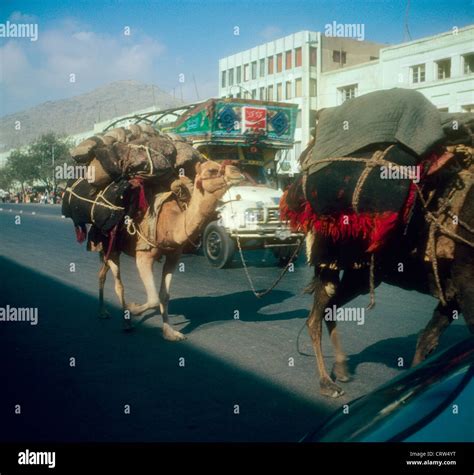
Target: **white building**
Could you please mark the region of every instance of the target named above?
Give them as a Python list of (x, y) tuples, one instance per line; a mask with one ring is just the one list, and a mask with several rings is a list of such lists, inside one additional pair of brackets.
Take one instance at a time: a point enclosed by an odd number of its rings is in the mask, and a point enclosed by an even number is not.
[(365, 64), (346, 68), (340, 70), (322, 73), (320, 77), (320, 94), (318, 98), (319, 107), (329, 107), (341, 104), (346, 98), (364, 94), (377, 90), (398, 87), (417, 89), (441, 110), (452, 112), (474, 112), (474, 25), (461, 29), (381, 49), (379, 59)]
[(293, 150), (280, 160), (278, 167), (279, 173), (294, 173), (298, 171), (297, 159), (310, 138), (310, 131), (315, 125), (315, 112), (319, 109), (338, 105), (350, 98), (377, 90), (396, 87), (413, 88), (419, 90), (441, 110), (452, 112), (474, 111), (474, 25), (461, 29), (393, 46), (388, 46), (345, 38), (325, 37), (322, 33), (303, 31), (288, 36), (224, 58), (219, 61), (219, 96), (250, 97), (261, 99), (297, 103), (300, 108)]

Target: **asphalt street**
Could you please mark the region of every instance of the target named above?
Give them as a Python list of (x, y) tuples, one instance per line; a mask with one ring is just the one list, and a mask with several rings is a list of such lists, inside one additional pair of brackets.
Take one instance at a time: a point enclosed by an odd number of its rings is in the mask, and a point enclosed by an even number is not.
[[(161, 337), (161, 316), (152, 311), (134, 319), (135, 330), (128, 334), (121, 330), (121, 314), (109, 274), (105, 297), (113, 318), (104, 321), (97, 318), (97, 274), (100, 259), (76, 242), (72, 222), (62, 218), (58, 206), (0, 204), (0, 307), (38, 307), (38, 325), (25, 322), (0, 322), (0, 441), (296, 441), (319, 424), (334, 410), (386, 382), (404, 370), (397, 365), (400, 357), (409, 365), (414, 352), (417, 335), (429, 320), (436, 301), (430, 297), (384, 285), (376, 290), (376, 308), (366, 314), (364, 326), (349, 321), (339, 325), (342, 341), (355, 379), (343, 386), (347, 394), (333, 401), (319, 395), (315, 363), (308, 334), (304, 327), (298, 345), (297, 338), (311, 305), (311, 297), (301, 291), (310, 282), (312, 271), (300, 257), (293, 273), (288, 273), (276, 289), (259, 301), (252, 294), (237, 255), (231, 268), (220, 270), (211, 267), (202, 255), (183, 256), (184, 272), (176, 272), (172, 285), (170, 309), (172, 323), (188, 337), (185, 342), (171, 343)], [(255, 251), (245, 253), (256, 288), (267, 288), (280, 272), (270, 252)], [(124, 255), (122, 259), (122, 275), (128, 300), (143, 303), (145, 294), (132, 259)], [(447, 330), (439, 347), (444, 348), (469, 335), (461, 318)], [(333, 366), (333, 353), (326, 334), (323, 344), (328, 366)], [(351, 306), (366, 307), (367, 295), (354, 300)], [(157, 280), (161, 266), (157, 263), (155, 273)]]

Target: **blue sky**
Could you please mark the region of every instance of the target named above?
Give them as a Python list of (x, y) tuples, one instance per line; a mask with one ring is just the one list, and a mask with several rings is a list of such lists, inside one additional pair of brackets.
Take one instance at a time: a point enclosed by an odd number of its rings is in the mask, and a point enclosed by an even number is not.
[[(38, 40), (0, 38), (0, 57), (1, 115), (21, 110), (44, 101), (73, 96), (114, 80), (133, 79), (156, 84), (168, 92), (174, 89), (177, 96), (183, 94), (185, 101), (197, 100), (192, 78), (194, 74), (201, 98), (217, 94), (217, 63), (219, 58), (281, 36), (304, 29), (324, 31), (325, 24), (335, 21), (339, 23), (363, 23), (365, 27), (365, 40), (385, 43), (399, 43), (405, 39), (404, 26), (406, 0), (325, 1), (315, 0), (267, 0), (239, 1), (217, 0), (132, 1), (128, 0), (102, 1), (13, 1), (3, 0), (0, 6), (0, 21), (33, 22), (38, 24)], [(450, 30), (454, 26), (462, 27), (474, 22), (474, 3), (469, 0), (436, 1), (422, 0), (411, 0), (409, 19), (410, 31), (413, 39)], [(182, 72), (186, 81), (180, 90), (178, 78)], [(72, 84), (68, 81), (70, 72), (76, 74), (76, 82)], [(124, 35), (125, 26), (130, 26), (131, 36)], [(240, 36), (233, 35), (235, 25), (239, 27)]]

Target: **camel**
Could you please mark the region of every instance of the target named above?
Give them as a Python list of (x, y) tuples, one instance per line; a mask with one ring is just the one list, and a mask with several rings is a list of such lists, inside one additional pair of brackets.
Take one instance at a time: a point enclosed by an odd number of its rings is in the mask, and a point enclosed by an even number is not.
[[(470, 332), (474, 335), (474, 247), (460, 242), (455, 245), (454, 259), (440, 259), (438, 263), (440, 284), (445, 293), (446, 301), (442, 302), (435, 280), (432, 264), (424, 260), (424, 250), (428, 241), (429, 229), (424, 217), (424, 212), (419, 206), (415, 211), (407, 230), (399, 229), (376, 255), (375, 262), (375, 287), (383, 282), (403, 288), (433, 295), (439, 302), (430, 321), (418, 338), (412, 366), (419, 364), (437, 347), (440, 336), (458, 314), (462, 313)], [(308, 260), (315, 268), (314, 280), (306, 290), (314, 296), (313, 304), (306, 323), (311, 338), (320, 379), (320, 391), (322, 395), (335, 398), (342, 396), (345, 392), (332, 378), (326, 367), (322, 350), (322, 322), (325, 322), (335, 354), (335, 361), (332, 372), (336, 380), (343, 383), (350, 381), (351, 377), (348, 370), (347, 357), (343, 350), (338, 334), (335, 321), (324, 318), (328, 309), (343, 306), (358, 296), (366, 294), (370, 291), (369, 280), (369, 267), (357, 268), (335, 268), (319, 266), (315, 256), (318, 249), (324, 248), (329, 250), (330, 255), (351, 259), (354, 253), (361, 257), (350, 244), (334, 244), (330, 239), (309, 231), (306, 237)], [(459, 223), (465, 224), (458, 227), (458, 235), (467, 241), (473, 242), (474, 216), (474, 187), (471, 187), (459, 214)], [(301, 183), (296, 182), (286, 193), (288, 200), (301, 199), (302, 195)], [(431, 189), (435, 191), (435, 197), (443, 195), (445, 183), (435, 182)], [(400, 262), (404, 264), (404, 272), (400, 272), (396, 269)], [(340, 270), (344, 273), (340, 279)], [(371, 257), (365, 254), (366, 259)]]
[[(154, 246), (150, 251), (135, 250), (124, 245), (110, 253), (108, 259), (101, 253), (102, 266), (99, 272), (99, 318), (110, 317), (104, 306), (104, 287), (108, 270), (111, 269), (115, 283), (115, 290), (122, 308), (124, 330), (132, 330), (130, 315), (139, 315), (148, 310), (159, 308), (163, 319), (163, 337), (170, 341), (179, 341), (186, 338), (182, 333), (173, 329), (169, 322), (168, 309), (172, 276), (185, 246), (195, 243), (206, 224), (213, 219), (218, 202), (232, 185), (239, 183), (244, 178), (234, 165), (221, 165), (212, 161), (197, 164), (193, 192), (188, 206), (183, 211), (176, 200), (169, 200), (164, 203), (158, 216)], [(137, 269), (146, 291), (147, 300), (144, 304), (126, 303), (120, 272), (120, 255), (122, 251), (135, 257)], [(156, 288), (153, 275), (153, 264), (163, 256), (165, 257), (159, 293)], [(125, 229), (120, 232), (123, 239), (117, 241), (125, 243), (130, 240)]]

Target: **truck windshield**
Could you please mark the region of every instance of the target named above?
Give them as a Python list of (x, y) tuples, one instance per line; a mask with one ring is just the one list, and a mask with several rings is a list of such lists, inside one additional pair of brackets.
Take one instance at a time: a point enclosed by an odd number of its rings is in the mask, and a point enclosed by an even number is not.
[(267, 174), (265, 168), (262, 166), (240, 164), (239, 167), (246, 180), (241, 184), (246, 185), (251, 185), (255, 186), (259, 185), (266, 186), (273, 186), (271, 181), (271, 177)]

